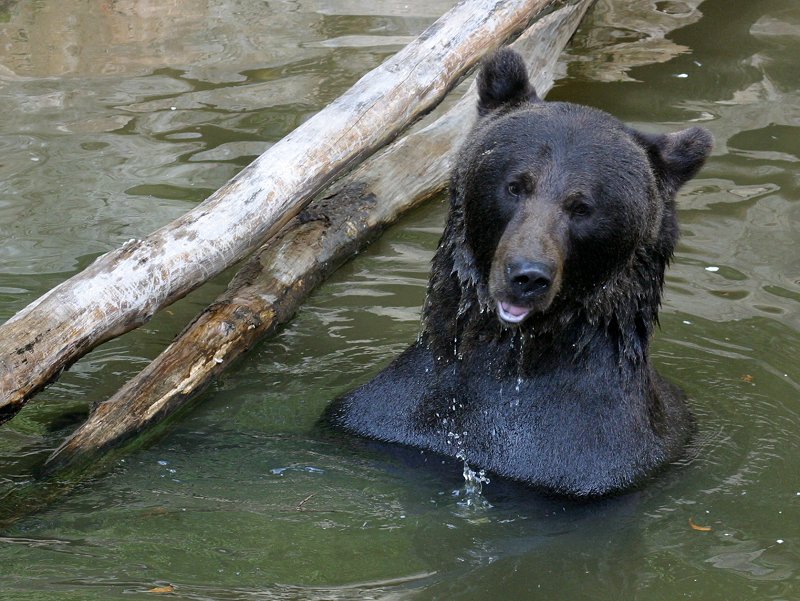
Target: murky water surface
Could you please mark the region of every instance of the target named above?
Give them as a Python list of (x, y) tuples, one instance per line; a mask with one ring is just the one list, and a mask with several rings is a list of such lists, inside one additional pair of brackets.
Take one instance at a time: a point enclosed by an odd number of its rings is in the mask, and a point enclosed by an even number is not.
[[(328, 400), (374, 374), (416, 337), (428, 266), (445, 214), (440, 199), (415, 212), (325, 284), (279, 336), (260, 345), (155, 441), (115, 462), (110, 471), (81, 484), (0, 533), (0, 588), (4, 599), (66, 599), (151, 598), (147, 590), (171, 583), (174, 597), (192, 599), (498, 599), (787, 600), (800, 598), (800, 69), (800, 10), (794, 0), (599, 1), (562, 65), (566, 74), (549, 97), (593, 104), (647, 130), (666, 131), (701, 122), (718, 140), (710, 164), (679, 196), (683, 237), (671, 271), (653, 357), (659, 368), (688, 391), (699, 423), (699, 437), (686, 460), (640, 492), (601, 504), (576, 506), (542, 498), (492, 478), (479, 501), (465, 499), (461, 464), (432, 462), (350, 440), (326, 440), (313, 427)], [(259, 154), (420, 32), (451, 5), (443, 0), (152, 0), (148, 1), (0, 0), (0, 321), (128, 238), (142, 236), (188, 210)], [(107, 397), (147, 363), (227, 282), (219, 278), (137, 331), (101, 347), (72, 368), (0, 432), (0, 504), (33, 505), (47, 493), (34, 487), (36, 469), (92, 404)]]

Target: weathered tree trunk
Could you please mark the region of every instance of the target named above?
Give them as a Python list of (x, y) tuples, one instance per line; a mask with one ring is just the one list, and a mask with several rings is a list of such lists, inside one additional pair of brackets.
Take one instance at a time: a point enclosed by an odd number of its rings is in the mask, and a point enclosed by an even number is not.
[(28, 399), (73, 362), (99, 344), (145, 323), (157, 310), (178, 299), (230, 265), (280, 230), (309, 200), (342, 171), (362, 160), (439, 102), (481, 56), (524, 28), (551, 0), (462, 0), (413, 42), (356, 83), (351, 89), (276, 144), (200, 205), (143, 240), (133, 240), (99, 258), (91, 266), (38, 299), (0, 327), (0, 423), (11, 418)]
[[(431, 125), (398, 141), (345, 178), (327, 196), (316, 200), (278, 236), (268, 243), (239, 271), (224, 294), (202, 312), (155, 361), (106, 401), (97, 406), (88, 419), (48, 460), (48, 468), (64, 467), (124, 441), (181, 408), (213, 378), (254, 343), (288, 320), (311, 290), (344, 261), (369, 242), (402, 212), (445, 187), (456, 150), (467, 134), (475, 114), (476, 94), (473, 85), (457, 105)], [(514, 45), (526, 58), (538, 92), (542, 94), (551, 87), (553, 68), (561, 51), (577, 27), (591, 0), (584, 0), (558, 10), (532, 25)]]

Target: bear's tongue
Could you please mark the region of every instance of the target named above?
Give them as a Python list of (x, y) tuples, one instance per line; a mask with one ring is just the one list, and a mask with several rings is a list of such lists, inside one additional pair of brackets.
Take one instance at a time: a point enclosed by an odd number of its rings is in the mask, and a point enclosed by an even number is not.
[(498, 312), (502, 320), (511, 323), (519, 323), (525, 318), (530, 311), (529, 309), (501, 301), (498, 301), (497, 305), (498, 307)]

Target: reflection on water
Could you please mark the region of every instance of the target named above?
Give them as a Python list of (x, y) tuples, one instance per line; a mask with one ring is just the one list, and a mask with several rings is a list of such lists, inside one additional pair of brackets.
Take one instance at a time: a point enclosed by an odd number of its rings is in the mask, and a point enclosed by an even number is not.
[[(397, 49), (397, 43), (421, 31), (431, 20), (449, 8), (450, 2), (428, 2), (420, 11), (386, 2), (364, 11), (346, 3), (181, 0), (82, 2), (71, 0), (63, 2), (20, 2), (7, 8), (8, 21), (0, 24), (0, 109), (5, 117), (0, 125), (0, 240), (0, 271), (20, 274), (73, 273), (88, 254), (93, 256), (153, 230), (188, 210), (187, 202), (201, 201), (267, 147), (348, 88), (355, 80)], [(369, 45), (359, 38), (355, 44), (329, 42), (366, 34), (395, 42)], [(0, 318), (6, 318), (39, 295), (33, 292), (8, 308), (0, 304)], [(60, 220), (44, 218), (59, 213)]]
[[(602, 107), (643, 130), (666, 131), (701, 123), (716, 135), (715, 155), (679, 198), (683, 236), (668, 282), (654, 357), (659, 368), (689, 393), (699, 429), (686, 458), (639, 493), (587, 507), (540, 497), (492, 476), (479, 495), (465, 496), (464, 463), (320, 432), (315, 422), (329, 399), (371, 376), (416, 337), (429, 262), (445, 215), (441, 198), (419, 209), (330, 279), (277, 337), (257, 347), (158, 441), (115, 462), (113, 469), (0, 533), (0, 587), (10, 599), (109, 599), (171, 583), (181, 598), (210, 599), (679, 599), (794, 599), (800, 592), (800, 480), (800, 372), (800, 278), (798, 186), (800, 11), (792, 0), (599, 1), (560, 67), (565, 77), (550, 96)], [(112, 247), (154, 230), (204, 198), (259, 153), (318, 110), (451, 6), (450, 2), (335, 0), (45, 1), (0, 1), (0, 293), (1, 321)], [(129, 335), (105, 345), (81, 361), (0, 431), (0, 501), (29, 504), (48, 491), (28, 487), (42, 461), (91, 404), (108, 396), (152, 358), (227, 282), (223, 276)]]

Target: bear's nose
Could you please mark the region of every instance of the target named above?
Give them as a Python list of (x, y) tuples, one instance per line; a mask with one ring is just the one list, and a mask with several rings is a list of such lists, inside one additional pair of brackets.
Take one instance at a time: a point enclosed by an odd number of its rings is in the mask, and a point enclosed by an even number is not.
[(549, 288), (552, 282), (552, 270), (545, 263), (520, 260), (516, 260), (511, 262), (508, 267), (508, 279), (512, 293), (520, 299), (530, 300), (545, 293)]

